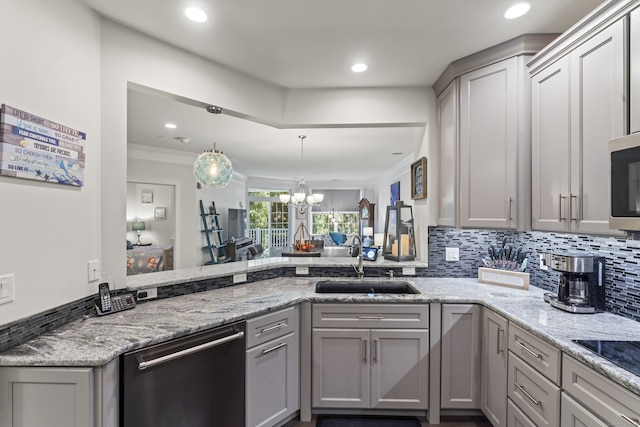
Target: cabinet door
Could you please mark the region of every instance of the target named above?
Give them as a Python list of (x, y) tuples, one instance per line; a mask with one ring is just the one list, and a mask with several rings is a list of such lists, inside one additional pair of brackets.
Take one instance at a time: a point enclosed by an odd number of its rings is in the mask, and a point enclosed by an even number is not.
[(481, 384), (481, 409), (494, 427), (506, 426), (507, 414), (507, 367), (508, 357), (507, 353), (508, 321), (504, 318), (487, 309), (483, 309), (483, 336)]
[(570, 61), (568, 56), (559, 60), (541, 72), (532, 77), (532, 228), (537, 230), (569, 232), (570, 224), (567, 217), (567, 204), (566, 200), (569, 195), (570, 140)]
[(312, 407), (339, 408), (369, 408), (370, 373), (369, 329), (320, 329), (313, 329), (312, 342)]
[(630, 27), (630, 133), (640, 132), (640, 7), (631, 12)]
[(578, 47), (571, 54), (571, 108), (572, 112), (571, 129), (571, 150), (572, 162), (571, 171), (568, 218), (571, 222), (571, 232), (613, 234), (613, 230), (609, 230), (610, 170), (608, 140), (625, 135), (625, 112), (626, 106), (624, 61), (624, 22), (620, 20)]
[(606, 427), (607, 425), (598, 418), (568, 396), (565, 392), (561, 392), (561, 410), (560, 425), (564, 427)]
[(85, 427), (94, 425), (93, 372), (91, 368), (62, 368), (2, 367), (0, 371), (0, 425), (4, 427), (31, 427), (36, 426), (59, 427)]
[(454, 409), (480, 409), (480, 369), (481, 307), (473, 304), (443, 304), (442, 308), (441, 365), (441, 408)]
[(428, 330), (371, 330), (371, 402), (370, 407), (376, 409), (417, 409), (426, 410), (428, 405)]
[(507, 427), (538, 427), (512, 402), (509, 398), (508, 402), (507, 417)]
[(515, 228), (517, 197), (516, 190), (517, 186), (518, 102), (518, 58), (514, 57), (460, 76), (460, 226), (467, 227)]
[(437, 100), (438, 116), (438, 138), (439, 150), (438, 154), (439, 162), (439, 192), (438, 225), (455, 227), (457, 223), (457, 209), (458, 193), (457, 189), (458, 139), (458, 92), (457, 85), (459, 79), (455, 79), (440, 95)]
[(246, 369), (247, 388), (246, 403), (247, 427), (262, 426), (272, 426), (295, 412), (298, 408), (299, 353), (297, 335), (292, 333), (285, 336), (255, 347), (247, 351)]

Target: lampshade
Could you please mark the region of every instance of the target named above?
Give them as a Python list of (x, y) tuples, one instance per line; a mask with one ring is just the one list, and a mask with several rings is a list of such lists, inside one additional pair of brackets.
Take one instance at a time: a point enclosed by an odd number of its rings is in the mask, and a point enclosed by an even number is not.
[(132, 224), (132, 230), (135, 231), (142, 231), (146, 230), (145, 222), (143, 221), (134, 221)]
[(194, 163), (193, 171), (197, 181), (206, 187), (213, 189), (225, 187), (229, 182), (233, 173), (231, 161), (221, 152), (215, 150), (203, 152)]
[(374, 245), (377, 247), (379, 247), (383, 246), (384, 242), (384, 233), (376, 233), (374, 236)]
[(373, 234), (373, 227), (363, 227), (363, 232), (361, 233), (365, 236), (372, 236)]

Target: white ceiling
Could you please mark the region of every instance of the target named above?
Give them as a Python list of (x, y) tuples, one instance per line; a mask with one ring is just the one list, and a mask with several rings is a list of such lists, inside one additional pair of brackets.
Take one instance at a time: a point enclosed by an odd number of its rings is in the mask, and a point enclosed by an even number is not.
[[(600, 4), (602, 0), (527, 0), (532, 6), (528, 14), (516, 20), (506, 21), (501, 15), (515, 0), (147, 0), (83, 0), (99, 13), (122, 24), (241, 72), (286, 88), (394, 87), (430, 87), (450, 62), (525, 33), (561, 33)], [(219, 147), (233, 160), (235, 169), (248, 176), (294, 179), (299, 176), (299, 133), (308, 135), (305, 144), (305, 177), (307, 181), (319, 179), (372, 179), (387, 166), (403, 159), (413, 151), (416, 129), (405, 128), (277, 130), (225, 115), (213, 116), (202, 109), (165, 99), (155, 99), (149, 95), (130, 91), (129, 110), (129, 143), (184, 148), (197, 152), (210, 147), (214, 130)], [(184, 18), (183, 9), (196, 4), (207, 12), (209, 19), (205, 24), (196, 24)], [(349, 68), (356, 62), (366, 62), (370, 68), (364, 73), (354, 74)], [(171, 132), (160, 127), (166, 121), (178, 122), (179, 128)], [(192, 142), (186, 145), (173, 140), (173, 136), (189, 136)], [(392, 156), (391, 151), (405, 154)], [(338, 166), (339, 158), (346, 162)], [(327, 166), (336, 163), (335, 170)]]

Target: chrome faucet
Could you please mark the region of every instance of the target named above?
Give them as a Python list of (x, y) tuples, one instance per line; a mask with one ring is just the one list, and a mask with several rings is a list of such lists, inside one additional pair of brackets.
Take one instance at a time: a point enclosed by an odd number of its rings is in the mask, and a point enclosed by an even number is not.
[(354, 266), (354, 268), (357, 274), (359, 280), (363, 278), (364, 276), (363, 264), (362, 247), (362, 241), (360, 236), (356, 234), (355, 236), (354, 234), (354, 248), (356, 239), (358, 242), (358, 256), (357, 254), (358, 262), (358, 267)]

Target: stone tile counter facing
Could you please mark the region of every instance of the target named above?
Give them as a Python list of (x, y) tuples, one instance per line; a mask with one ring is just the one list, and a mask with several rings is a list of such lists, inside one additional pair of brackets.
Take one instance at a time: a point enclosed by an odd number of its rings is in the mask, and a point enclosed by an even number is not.
[(640, 340), (640, 326), (638, 322), (608, 313), (581, 315), (567, 313), (553, 308), (543, 301), (544, 290), (534, 287), (526, 291), (479, 284), (476, 279), (408, 278), (409, 282), (419, 290), (422, 294), (408, 295), (315, 294), (315, 283), (322, 278), (277, 278), (154, 301), (145, 302), (130, 310), (102, 317), (92, 317), (70, 323), (54, 331), (0, 354), (0, 366), (101, 366), (128, 351), (180, 337), (238, 320), (256, 316), (306, 301), (328, 303), (477, 303), (488, 307), (520, 326), (634, 392), (640, 395), (640, 377), (620, 368), (572, 342), (577, 339)]

